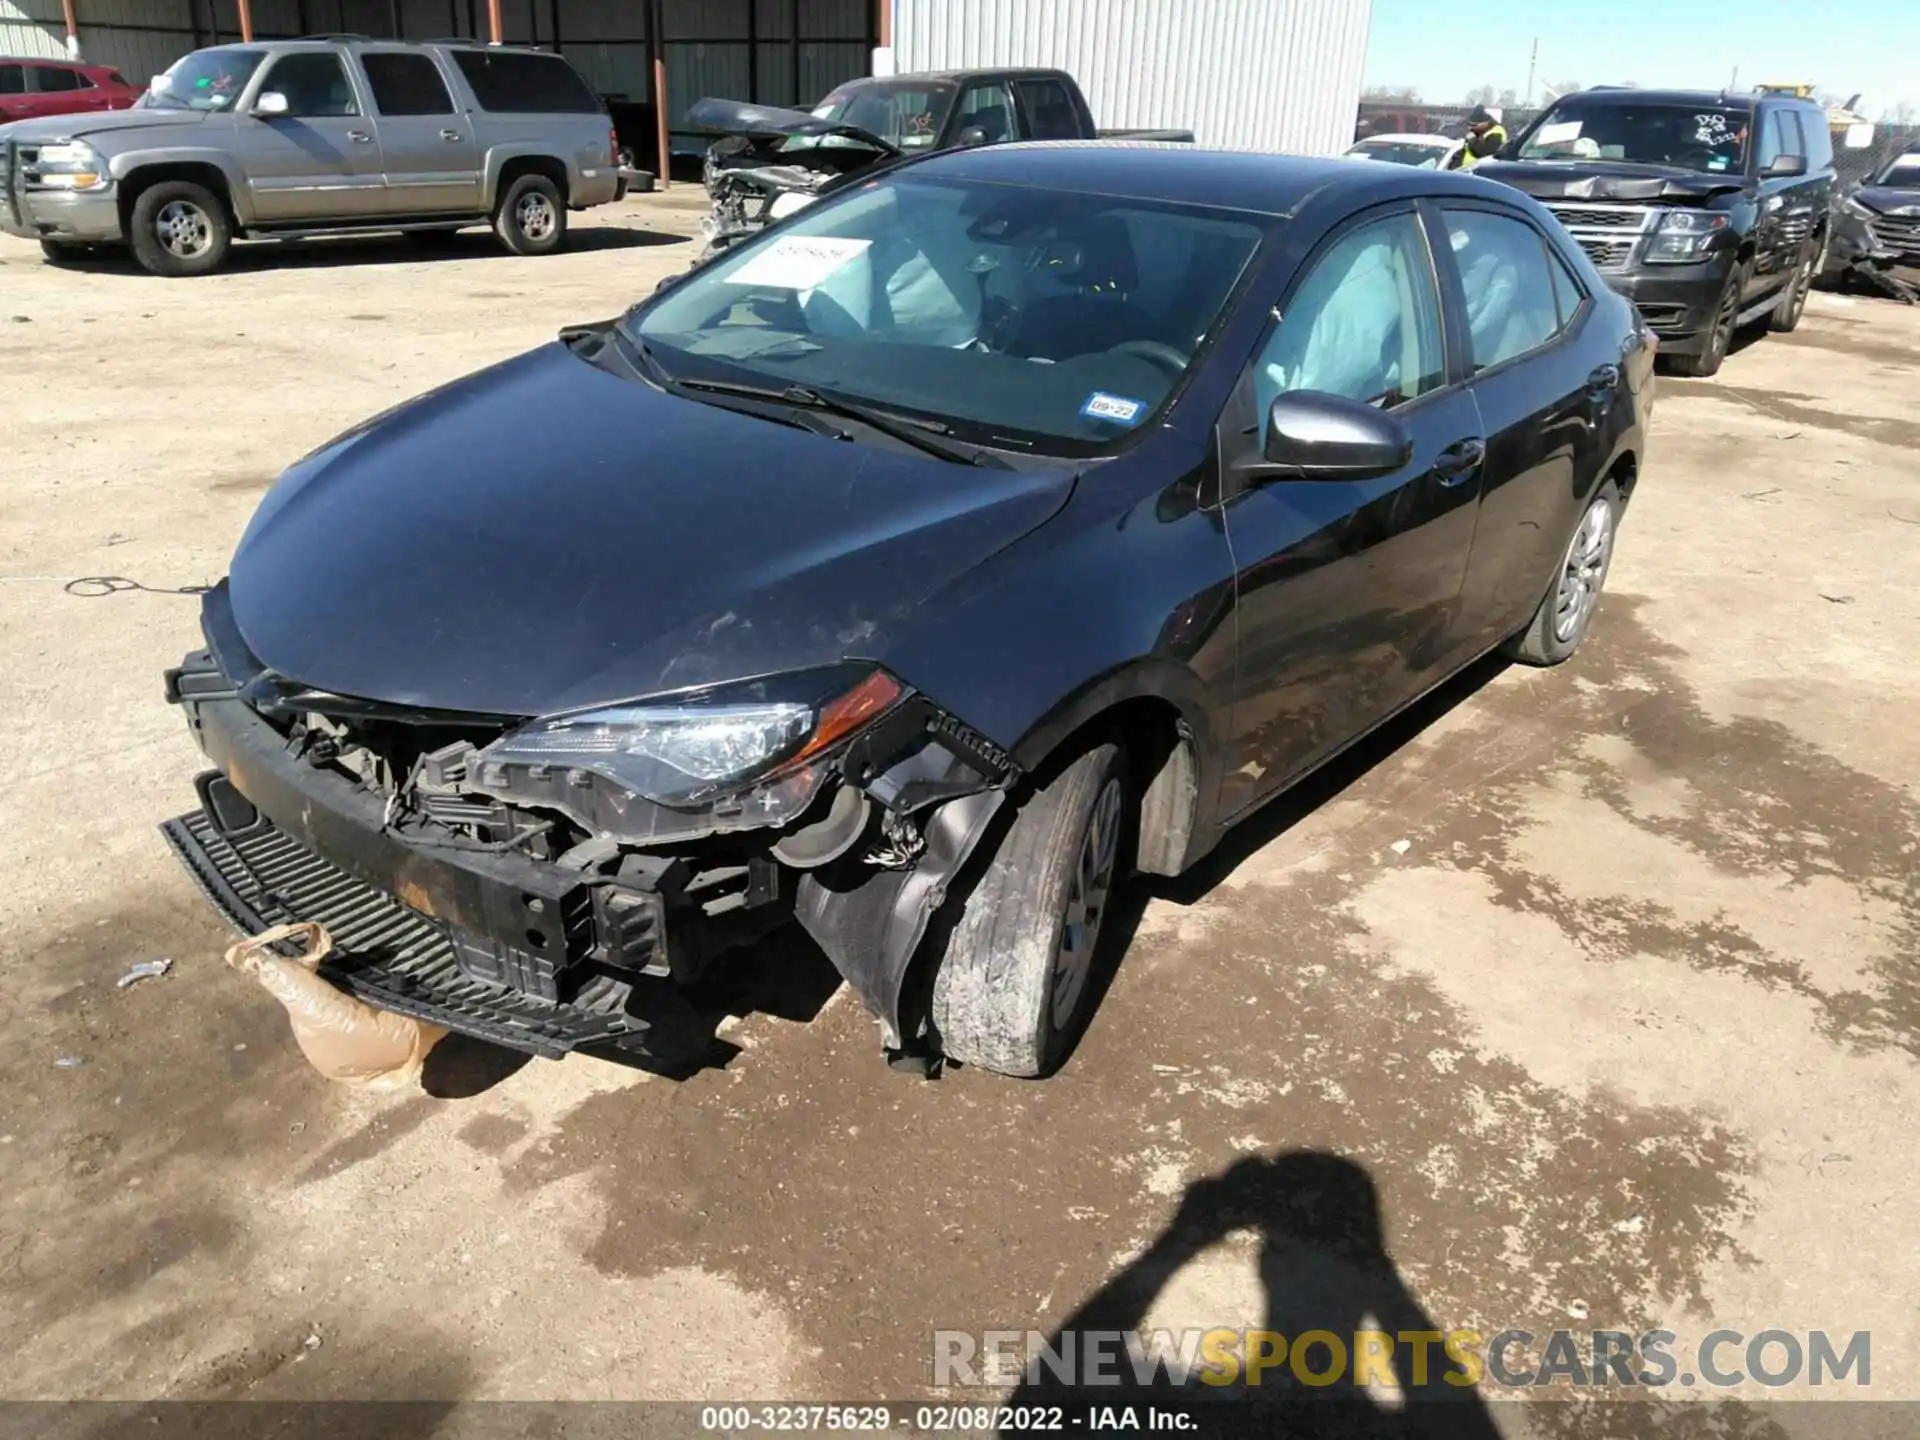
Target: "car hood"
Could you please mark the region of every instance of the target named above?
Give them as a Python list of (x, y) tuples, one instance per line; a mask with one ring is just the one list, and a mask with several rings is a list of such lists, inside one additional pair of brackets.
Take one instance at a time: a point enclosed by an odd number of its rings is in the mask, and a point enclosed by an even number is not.
[(199, 125), (209, 118), (209, 113), (192, 111), (134, 108), (114, 111), (64, 114), (21, 120), (0, 126), (0, 140), (42, 143), (140, 130)]
[(1741, 176), (1717, 175), (1678, 167), (1588, 160), (1539, 162), (1487, 161), (1474, 168), (1473, 175), (1502, 182), (1539, 199), (1649, 200), (1705, 200), (1717, 194), (1740, 190), (1746, 184)]
[(1920, 216), (1920, 188), (1899, 188), (1888, 186), (1867, 186), (1855, 191), (1852, 196), (1868, 208), (1882, 215)]
[(705, 98), (697, 102), (688, 110), (683, 123), (687, 129), (719, 134), (764, 138), (802, 136), (841, 136), (873, 147), (884, 156), (897, 156), (903, 152), (889, 142), (860, 127), (821, 119), (805, 112), (720, 98)]
[(433, 392), (352, 431), (290, 468), (261, 504), (230, 565), (232, 613), (249, 650), (270, 669), (323, 691), (403, 705), (505, 716), (545, 713), (851, 658), (884, 660), (890, 641), (942, 587), (1054, 515), (1074, 488), (1069, 472), (978, 468), (841, 441), (666, 394), (599, 369), (554, 343)]

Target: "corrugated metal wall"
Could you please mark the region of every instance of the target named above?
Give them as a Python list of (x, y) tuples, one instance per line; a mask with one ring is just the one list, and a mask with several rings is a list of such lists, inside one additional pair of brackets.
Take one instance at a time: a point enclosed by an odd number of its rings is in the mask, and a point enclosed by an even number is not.
[(1331, 154), (1350, 145), (1367, 45), (1372, 0), (963, 0), (894, 0), (894, 63), (898, 71), (993, 65), (1048, 65), (1070, 70), (1085, 90), (1101, 127), (1190, 127), (1202, 144), (1310, 154)]
[[(666, 0), (665, 56), (673, 121), (698, 99), (712, 95), (808, 107), (841, 82), (870, 71), (874, 0)], [(503, 32), (507, 42), (556, 47), (573, 62), (596, 92), (621, 94), (637, 104), (652, 99), (647, 0), (502, 0)], [(114, 66), (139, 84), (202, 43), (234, 42), (239, 36), (238, 0), (76, 0), (83, 54), (91, 62)], [(486, 0), (251, 0), (254, 32), (263, 39), (332, 31), (394, 37), (417, 39), (485, 35)], [(0, 54), (63, 56), (64, 28), (60, 0), (0, 0)]]
[(65, 29), (59, 0), (0, 0), (0, 56), (64, 58), (66, 54), (64, 39)]

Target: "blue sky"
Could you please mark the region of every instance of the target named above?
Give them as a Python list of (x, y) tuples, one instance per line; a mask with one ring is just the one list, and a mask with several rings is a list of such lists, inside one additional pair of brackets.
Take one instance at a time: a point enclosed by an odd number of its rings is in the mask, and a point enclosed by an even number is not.
[(1366, 84), (1414, 85), (1426, 101), (1452, 101), (1479, 84), (1522, 91), (1526, 85), (1531, 42), (1539, 38), (1538, 80), (1699, 87), (1723, 86), (1737, 65), (1741, 82), (1808, 81), (1844, 97), (1864, 91), (1861, 109), (1876, 119), (1903, 100), (1920, 111), (1920, 0), (1607, 0), (1606, 4), (1550, 3), (1476, 5), (1425, 0), (1374, 0)]

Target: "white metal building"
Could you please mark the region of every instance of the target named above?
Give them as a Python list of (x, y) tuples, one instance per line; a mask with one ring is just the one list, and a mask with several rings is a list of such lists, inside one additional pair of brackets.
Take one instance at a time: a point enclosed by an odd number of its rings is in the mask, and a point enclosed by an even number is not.
[(665, 92), (669, 126), (696, 100), (708, 94), (805, 107), (848, 78), (870, 73), (1000, 65), (1058, 65), (1078, 77), (1102, 126), (1191, 128), (1201, 144), (1332, 154), (1351, 140), (1366, 47), (1372, 0), (0, 0), (0, 55), (58, 57), (75, 48), (90, 63), (111, 65), (136, 84), (201, 45), (332, 32), (410, 39), (472, 37), (558, 49), (605, 95), (651, 108), (656, 89)]

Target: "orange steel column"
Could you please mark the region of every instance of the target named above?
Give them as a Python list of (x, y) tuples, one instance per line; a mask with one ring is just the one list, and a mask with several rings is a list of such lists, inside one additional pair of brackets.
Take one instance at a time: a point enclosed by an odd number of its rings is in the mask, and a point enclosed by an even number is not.
[(488, 16), (490, 32), (490, 44), (499, 45), (503, 43), (503, 27), (500, 0), (488, 0)]
[(243, 42), (251, 43), (253, 39), (253, 30), (250, 6), (250, 0), (238, 0), (238, 13), (241, 30), (241, 38)]

